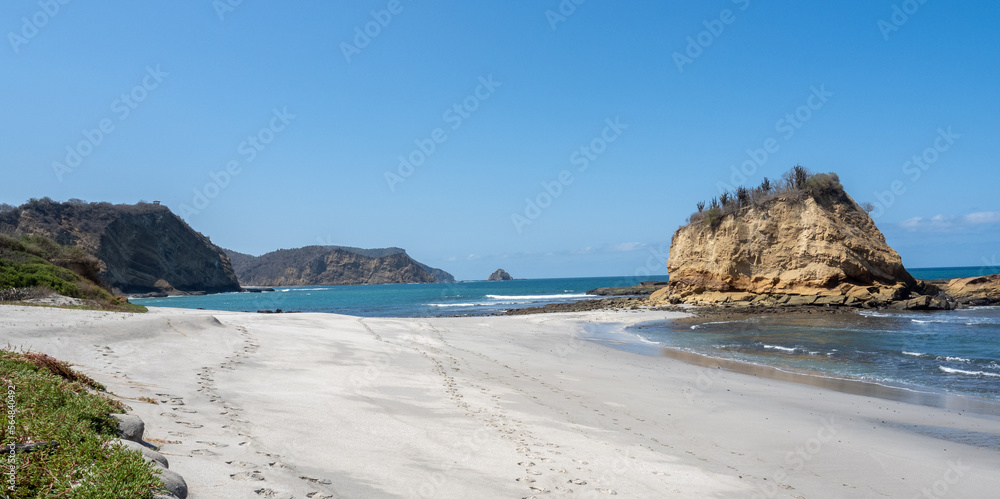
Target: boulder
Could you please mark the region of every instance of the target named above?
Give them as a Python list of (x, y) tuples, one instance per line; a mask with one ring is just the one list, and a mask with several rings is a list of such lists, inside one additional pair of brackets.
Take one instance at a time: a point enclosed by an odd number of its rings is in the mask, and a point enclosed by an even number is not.
[(785, 304), (789, 306), (798, 306), (811, 305), (815, 303), (818, 297), (814, 296), (811, 296), (791, 295)]
[(118, 435), (123, 439), (135, 442), (142, 442), (144, 431), (144, 422), (138, 416), (130, 414), (111, 414), (112, 417), (118, 420)]
[(161, 469), (160, 472), (159, 477), (168, 492), (179, 499), (186, 499), (188, 492), (188, 487), (183, 477), (175, 472), (168, 469)]
[(488, 278), (489, 281), (504, 281), (513, 280), (512, 276), (503, 269), (501, 268), (493, 272)]
[(960, 303), (975, 305), (995, 305), (1000, 304), (1000, 274), (960, 279), (952, 279), (945, 287), (945, 292)]
[(155, 464), (164, 468), (169, 468), (169, 463), (166, 457), (140, 443), (129, 440), (118, 439), (114, 439), (109, 442), (109, 444), (120, 444), (127, 448), (127, 449), (139, 451), (144, 459), (151, 461)]
[(845, 304), (848, 296), (842, 295), (826, 295), (817, 297), (813, 304), (821, 306), (826, 305), (837, 306)]

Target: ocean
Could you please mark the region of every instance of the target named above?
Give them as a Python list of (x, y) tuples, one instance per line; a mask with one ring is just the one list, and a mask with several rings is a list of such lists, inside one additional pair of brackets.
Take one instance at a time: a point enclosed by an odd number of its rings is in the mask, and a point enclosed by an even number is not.
[[(744, 320), (695, 324), (675, 322), (646, 323), (628, 328), (627, 335), (646, 345), (811, 375), (858, 380), (909, 390), (953, 394), (1000, 401), (1000, 307), (980, 307), (955, 311), (910, 312), (872, 311), (811, 317), (777, 315)], [(666, 280), (667, 276), (644, 276), (515, 280), (511, 281), (475, 281), (451, 283), (344, 286), (275, 287), (275, 292), (238, 293), (131, 300), (141, 305), (235, 311), (273, 310), (335, 313), (368, 317), (414, 317), (495, 314), (509, 308), (522, 308), (594, 298), (585, 292), (600, 287), (635, 285), (644, 280)], [(916, 278), (939, 279), (981, 275), (983, 268), (911, 269)]]
[(133, 303), (149, 306), (189, 308), (203, 308), (213, 310), (244, 311), (273, 310), (334, 313), (367, 317), (413, 317), (496, 314), (510, 308), (522, 308), (596, 298), (585, 293), (598, 287), (632, 286), (647, 280), (667, 280), (666, 276), (630, 277), (559, 278), (504, 281), (467, 281), (452, 283), (397, 284), (293, 287), (274, 287), (274, 292), (252, 293), (227, 293), (199, 296), (181, 296), (164, 298), (132, 299)]
[(1000, 401), (1000, 307), (978, 307), (952, 311), (859, 311), (854, 314), (818, 314), (814, 316), (783, 316), (779, 314), (742, 320), (696, 323), (671, 321), (641, 324), (626, 329), (644, 343), (743, 363), (768, 366), (789, 372), (871, 382), (879, 385), (923, 392), (941, 392)]

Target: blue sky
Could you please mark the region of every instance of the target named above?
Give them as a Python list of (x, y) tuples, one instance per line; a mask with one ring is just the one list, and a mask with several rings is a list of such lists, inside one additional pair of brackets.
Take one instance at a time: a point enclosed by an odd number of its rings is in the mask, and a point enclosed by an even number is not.
[(703, 2), (612, 1), (357, 2), (213, 0), (171, 2), (11, 0), (0, 3), (0, 20), (6, 43), (0, 50), (0, 88), (6, 118), (0, 125), (0, 201), (17, 205), (33, 197), (126, 203), (160, 200), (221, 246), (253, 254), (319, 243), (370, 247), (401, 246), (417, 259), (466, 279), (482, 279), (501, 266), (517, 277), (543, 277), (662, 274), (671, 235), (701, 200), (717, 195), (720, 183), (775, 177), (797, 163), (816, 171), (836, 171), (854, 199), (876, 203), (876, 222), (909, 267), (1000, 265), (1000, 174), (995, 170), (1000, 153), (1000, 31), (993, 26), (1000, 10), (995, 2), (880, 1), (776, 2), (718, 0)]

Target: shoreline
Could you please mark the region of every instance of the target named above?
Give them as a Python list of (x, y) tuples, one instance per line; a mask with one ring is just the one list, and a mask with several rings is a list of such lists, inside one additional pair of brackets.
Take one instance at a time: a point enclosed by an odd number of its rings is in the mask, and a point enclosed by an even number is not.
[[(985, 415), (1000, 416), (1000, 400), (979, 397), (900, 385), (893, 385), (838, 375), (821, 371), (807, 371), (786, 366), (782, 367), (720, 357), (690, 351), (674, 347), (666, 347), (644, 339), (639, 334), (627, 330), (628, 326), (606, 324), (589, 329), (584, 338), (607, 347), (650, 357), (665, 357), (703, 368), (714, 369), (724, 369), (731, 372), (773, 380), (800, 384), (853, 395), (859, 395), (898, 402), (952, 410), (974, 412)], [(692, 320), (693, 316), (670, 319), (676, 321)]]
[(846, 496), (915, 496), (934, 487), (957, 462), (963, 479), (945, 484), (955, 496), (985, 496), (1000, 487), (995, 441), (1000, 435), (999, 417), (885, 400), (692, 365), (672, 358), (637, 355), (588, 341), (587, 325), (627, 324), (681, 317), (679, 312), (608, 311), (504, 317), (425, 318), (365, 318), (328, 314), (265, 314), (153, 308), (146, 314), (110, 314), (101, 312), (0, 306), (0, 339), (74, 363), (125, 401), (146, 423), (146, 435), (161, 442), (172, 468), (186, 478), (192, 499), (212, 497), (524, 497), (547, 494), (575, 497), (741, 496), (746, 497)]

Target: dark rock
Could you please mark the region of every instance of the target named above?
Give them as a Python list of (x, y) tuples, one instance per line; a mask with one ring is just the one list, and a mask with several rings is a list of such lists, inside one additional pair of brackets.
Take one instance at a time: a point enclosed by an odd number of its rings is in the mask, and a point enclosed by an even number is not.
[(512, 276), (503, 269), (501, 268), (493, 272), (488, 278), (489, 281), (504, 281), (513, 280)]
[(931, 297), (924, 295), (907, 300), (905, 303), (905, 308), (908, 310), (928, 310), (932, 302)]
[(787, 301), (783, 302), (789, 306), (796, 306), (811, 305), (815, 303), (818, 297), (814, 296), (810, 296), (790, 295)]
[(626, 287), (613, 287), (597, 288), (589, 291), (585, 294), (600, 296), (646, 296), (650, 295), (658, 289), (657, 287), (633, 286), (628, 286)]
[(652, 287), (657, 288), (666, 286), (670, 283), (667, 281), (644, 281), (639, 284), (639, 286), (644, 287)]
[(179, 499), (186, 499), (188, 492), (188, 486), (182, 476), (168, 469), (162, 469), (160, 472), (159, 477), (168, 492)]
[(566, 303), (549, 304), (539, 307), (534, 307), (513, 309), (509, 309), (504, 312), (504, 315), (525, 315), (545, 313), (574, 312), (596, 310), (619, 309), (636, 309), (643, 306), (647, 306), (648, 302), (645, 298), (633, 297), (621, 297), (619, 298), (589, 299)]
[(131, 450), (139, 451), (144, 459), (151, 461), (164, 468), (169, 468), (169, 462), (165, 456), (141, 443), (128, 440), (118, 439), (114, 439), (108, 442), (111, 444), (118, 443)]
[(144, 422), (138, 416), (130, 414), (111, 414), (112, 417), (118, 420), (118, 434), (121, 438), (135, 442), (142, 442), (144, 430)]
[(816, 305), (833, 305), (835, 306), (844, 304), (847, 298), (846, 296), (842, 295), (830, 295), (828, 296), (821, 296), (817, 298), (813, 304)]

